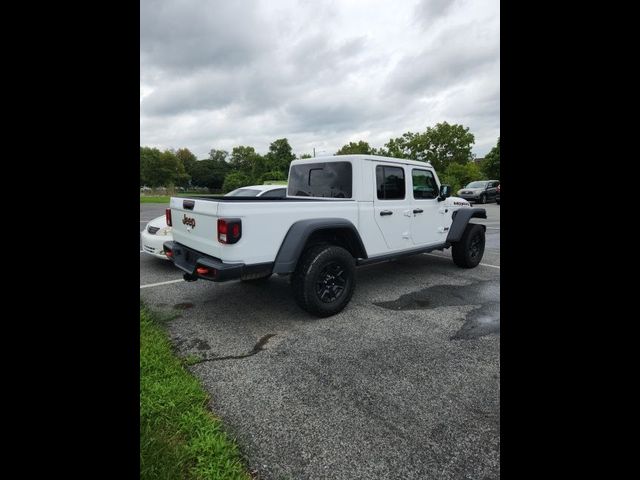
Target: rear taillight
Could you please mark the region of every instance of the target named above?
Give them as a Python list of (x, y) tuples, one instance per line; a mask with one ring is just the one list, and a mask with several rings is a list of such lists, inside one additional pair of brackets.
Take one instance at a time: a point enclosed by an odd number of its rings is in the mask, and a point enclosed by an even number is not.
[(205, 267), (201, 265), (199, 265), (196, 269), (196, 273), (201, 276), (213, 278), (217, 276), (217, 271), (215, 268)]
[(242, 224), (240, 219), (218, 219), (217, 224), (218, 242), (225, 244), (233, 244), (239, 241), (241, 237), (242, 233)]
[(166, 223), (168, 226), (172, 226), (171, 208), (167, 208), (165, 212), (166, 219)]

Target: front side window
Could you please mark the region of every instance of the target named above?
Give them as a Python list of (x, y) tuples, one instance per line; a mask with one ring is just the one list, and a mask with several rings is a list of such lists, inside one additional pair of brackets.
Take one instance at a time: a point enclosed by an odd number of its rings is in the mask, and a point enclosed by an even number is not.
[(352, 166), (350, 162), (338, 162), (306, 163), (307, 162), (292, 166), (290, 171), (288, 183), (288, 196), (295, 196), (326, 197), (335, 198), (352, 198)]
[(381, 200), (390, 200), (405, 199), (405, 184), (404, 169), (400, 167), (393, 167), (378, 165), (376, 169), (377, 198)]
[(414, 199), (433, 199), (437, 197), (439, 193), (436, 181), (432, 172), (427, 170), (412, 169), (413, 195)]

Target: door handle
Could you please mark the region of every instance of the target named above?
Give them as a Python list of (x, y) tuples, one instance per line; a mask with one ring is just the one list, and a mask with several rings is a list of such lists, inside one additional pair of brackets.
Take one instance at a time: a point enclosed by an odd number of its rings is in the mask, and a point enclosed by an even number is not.
[(383, 216), (388, 215), (392, 215), (393, 213), (393, 212), (388, 210), (384, 210), (380, 212), (380, 215)]
[(423, 209), (414, 209), (413, 212), (414, 214), (423, 213)]

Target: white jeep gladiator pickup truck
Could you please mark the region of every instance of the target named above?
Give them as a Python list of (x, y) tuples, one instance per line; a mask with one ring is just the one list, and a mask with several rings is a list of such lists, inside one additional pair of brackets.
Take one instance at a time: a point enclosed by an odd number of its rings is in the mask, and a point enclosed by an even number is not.
[(424, 162), (368, 155), (344, 155), (292, 161), (289, 172), (287, 196), (283, 198), (213, 196), (193, 198), (172, 197), (166, 213), (168, 225), (173, 226), (173, 240), (164, 244), (165, 253), (183, 273), (186, 281), (201, 279), (220, 281), (239, 279), (245, 281), (263, 281), (273, 274), (290, 275), (294, 298), (298, 304), (312, 315), (324, 317), (338, 313), (347, 305), (354, 291), (356, 266), (452, 247), (453, 262), (460, 267), (471, 268), (478, 265), (484, 253), (485, 226), (468, 222), (473, 217), (487, 218), (483, 208), (472, 208), (466, 200), (450, 196), (450, 186), (442, 185), (431, 165)]

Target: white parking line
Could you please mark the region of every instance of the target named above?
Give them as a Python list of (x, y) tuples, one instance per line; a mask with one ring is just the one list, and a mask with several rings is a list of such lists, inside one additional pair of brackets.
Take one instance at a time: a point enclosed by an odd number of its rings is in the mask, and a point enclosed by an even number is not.
[(486, 226), (487, 229), (491, 229), (500, 230), (500, 228), (494, 227), (492, 227)]
[(156, 286), (164, 285), (181, 282), (185, 282), (184, 281), (183, 279), (177, 279), (179, 280), (174, 280), (156, 283), (143, 285), (140, 285), (140, 289), (153, 287)]
[[(425, 255), (428, 255), (441, 258), (447, 259), (451, 258), (450, 257), (442, 255), (429, 253), (425, 253)], [(480, 263), (479, 265), (485, 266), (488, 267), (500, 269), (500, 266), (493, 265), (489, 264)]]

